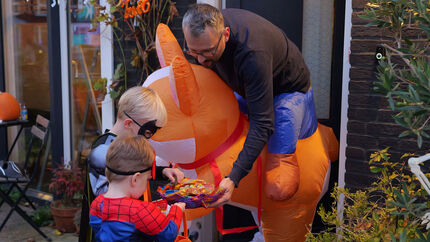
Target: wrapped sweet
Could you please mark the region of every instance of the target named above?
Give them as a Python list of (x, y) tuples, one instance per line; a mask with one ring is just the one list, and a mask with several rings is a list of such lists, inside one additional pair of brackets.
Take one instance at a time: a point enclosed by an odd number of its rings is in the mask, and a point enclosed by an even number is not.
[(213, 184), (207, 184), (204, 180), (198, 179), (193, 179), (185, 178), (179, 183), (173, 184), (169, 183), (163, 187), (158, 187), (157, 191), (162, 198), (166, 200), (168, 204), (172, 204), (178, 202), (183, 202), (186, 204), (186, 208), (191, 208), (206, 207), (217, 200), (221, 197), (223, 193), (220, 188), (216, 188)]

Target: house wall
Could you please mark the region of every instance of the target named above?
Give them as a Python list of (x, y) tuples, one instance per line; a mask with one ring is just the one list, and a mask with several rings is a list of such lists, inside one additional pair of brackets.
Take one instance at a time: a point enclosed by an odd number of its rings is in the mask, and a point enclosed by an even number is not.
[[(347, 187), (356, 188), (362, 188), (371, 183), (373, 175), (369, 170), (368, 162), (370, 154), (380, 149), (391, 147), (388, 152), (392, 154), (392, 159), (399, 159), (403, 153), (412, 153), (421, 154), (425, 153), (423, 149), (419, 150), (416, 141), (415, 137), (410, 137), (398, 138), (398, 135), (405, 130), (394, 122), (392, 118), (393, 112), (388, 109), (388, 102), (380, 95), (376, 94), (373, 90), (373, 82), (376, 81), (376, 72), (377, 62), (375, 58), (375, 52), (378, 44), (384, 43), (393, 44), (393, 34), (386, 30), (382, 30), (376, 27), (365, 27), (368, 22), (358, 17), (358, 15), (363, 14), (363, 9), (368, 1), (364, 0), (352, 0), (352, 6), (353, 10), (352, 19), (350, 58), (350, 65), (351, 63), (348, 102), (349, 107), (348, 111), (346, 161), (345, 168), (346, 166), (345, 182)], [(411, 30), (404, 32), (404, 37), (414, 40), (418, 39), (418, 32)], [(428, 140), (423, 142), (423, 147), (430, 147), (430, 143)]]

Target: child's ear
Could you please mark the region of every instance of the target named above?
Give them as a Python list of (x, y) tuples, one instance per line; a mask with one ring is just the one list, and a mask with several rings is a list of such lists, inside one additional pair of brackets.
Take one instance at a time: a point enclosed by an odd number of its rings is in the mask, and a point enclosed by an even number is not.
[(134, 187), (136, 186), (137, 182), (137, 180), (141, 174), (140, 173), (136, 173), (132, 176), (131, 181), (131, 186)]
[(123, 121), (123, 127), (126, 128), (130, 128), (132, 122), (133, 121), (127, 118)]

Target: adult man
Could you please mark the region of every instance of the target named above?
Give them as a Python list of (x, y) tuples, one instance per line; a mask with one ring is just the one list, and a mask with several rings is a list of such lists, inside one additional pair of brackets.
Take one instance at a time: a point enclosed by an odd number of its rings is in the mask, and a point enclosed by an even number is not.
[(238, 9), (229, 9), (219, 10), (207, 4), (196, 4), (191, 7), (184, 16), (182, 25), (187, 45), (187, 53), (193, 56), (202, 65), (212, 69), (237, 93), (246, 99), (250, 128), (244, 145), (229, 175), (221, 181), (220, 186), (227, 192), (212, 206), (219, 206), (229, 200), (234, 188), (238, 186), (240, 180), (251, 170), (253, 164), (267, 142), (269, 153), (266, 166), (266, 183), (265, 189), (267, 197), (277, 200), (283, 200), (292, 197), (298, 189), (299, 183), (299, 169), (294, 151), (295, 151), (297, 139), (309, 137), (317, 128), (309, 72), (299, 50), (280, 29), (265, 19), (249, 11)]

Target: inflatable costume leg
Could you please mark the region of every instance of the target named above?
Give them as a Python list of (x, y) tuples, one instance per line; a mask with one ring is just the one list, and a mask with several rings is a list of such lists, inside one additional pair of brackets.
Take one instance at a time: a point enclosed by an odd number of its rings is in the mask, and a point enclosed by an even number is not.
[(291, 198), (297, 191), (300, 182), (300, 171), (295, 153), (297, 140), (309, 137), (316, 131), (318, 125), (315, 115), (312, 90), (305, 93), (296, 92), (282, 94), (274, 98), (275, 126), (274, 134), (270, 138), (268, 145), (268, 154), (265, 177), (266, 177), (265, 189), (267, 197), (274, 200), (283, 200)]

